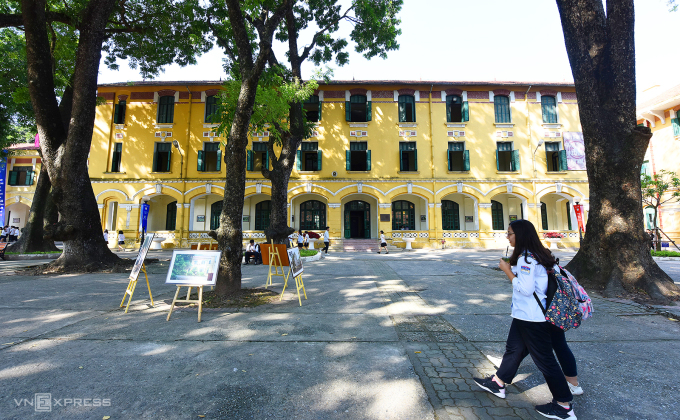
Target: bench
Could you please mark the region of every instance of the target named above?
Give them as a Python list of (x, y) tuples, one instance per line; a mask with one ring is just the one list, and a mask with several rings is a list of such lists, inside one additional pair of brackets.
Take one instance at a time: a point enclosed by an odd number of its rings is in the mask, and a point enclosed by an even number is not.
[(5, 256), (5, 252), (7, 247), (9, 244), (5, 242), (1, 242), (3, 243), (0, 243), (0, 258), (2, 258), (2, 260), (6, 260)]

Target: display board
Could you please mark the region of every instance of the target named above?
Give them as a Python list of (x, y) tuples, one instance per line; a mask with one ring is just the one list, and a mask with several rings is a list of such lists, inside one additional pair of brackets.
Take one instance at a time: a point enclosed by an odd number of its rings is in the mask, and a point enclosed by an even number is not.
[(214, 286), (216, 282), (220, 259), (221, 255), (221, 251), (175, 250), (173, 253), (165, 284), (171, 284), (193, 286)]
[(130, 274), (129, 279), (137, 279), (149, 249), (152, 243), (155, 233), (147, 233), (144, 235), (144, 239), (140, 247), (138, 255)]
[(294, 278), (299, 276), (303, 271), (303, 266), (299, 250), (298, 248), (290, 248), (292, 249), (287, 249), (287, 253), (291, 271)]

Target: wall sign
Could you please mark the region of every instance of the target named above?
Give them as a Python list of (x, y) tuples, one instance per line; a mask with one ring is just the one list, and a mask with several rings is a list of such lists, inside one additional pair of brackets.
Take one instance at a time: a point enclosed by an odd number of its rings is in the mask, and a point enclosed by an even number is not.
[(564, 149), (566, 150), (567, 158), (567, 166), (568, 170), (586, 170), (585, 154), (585, 150), (583, 134), (582, 132), (564, 132)]
[(199, 215), (196, 217), (196, 221), (199, 222), (205, 222), (205, 216), (203, 215)]

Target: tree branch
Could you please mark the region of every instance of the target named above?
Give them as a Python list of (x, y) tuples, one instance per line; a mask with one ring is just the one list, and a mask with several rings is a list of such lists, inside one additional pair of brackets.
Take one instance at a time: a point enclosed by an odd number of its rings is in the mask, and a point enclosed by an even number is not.
[(349, 18), (348, 13), (356, 7), (354, 2), (351, 7), (349, 7), (341, 17), (330, 23), (320, 30), (313, 36), (311, 44), (305, 47), (302, 54), (300, 54), (300, 61), (304, 61), (310, 56), (311, 50), (315, 47), (318, 37), (322, 35), (330, 29), (334, 25), (338, 23), (345, 18)]
[[(0, 14), (0, 28), (11, 27), (24, 27), (23, 21), (22, 14)], [(45, 22), (48, 23), (55, 22), (59, 22), (64, 23), (72, 26), (74, 22), (71, 17), (63, 13), (55, 12), (45, 12)]]

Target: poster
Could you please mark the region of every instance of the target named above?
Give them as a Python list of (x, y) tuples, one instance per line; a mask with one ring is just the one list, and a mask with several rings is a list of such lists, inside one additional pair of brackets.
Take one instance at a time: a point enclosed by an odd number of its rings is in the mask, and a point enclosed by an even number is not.
[(583, 207), (585, 206), (578, 204), (574, 204), (574, 209), (578, 224), (579, 228), (582, 232), (585, 232), (585, 225), (583, 219)]
[(221, 251), (209, 251), (186, 250), (182, 251), (174, 251), (166, 280), (166, 284), (172, 284), (198, 286), (215, 285), (221, 256)]
[(290, 248), (292, 249), (287, 249), (288, 257), (290, 264), (291, 270), (293, 277), (299, 276), (303, 271), (303, 267), (302, 262), (298, 248)]
[(585, 151), (584, 141), (582, 132), (564, 132), (564, 147), (567, 157), (567, 170), (586, 170)]
[(148, 203), (143, 203), (141, 209), (142, 213), (142, 217), (141, 221), (142, 229), (145, 233), (147, 229), (148, 216), (149, 214), (150, 207)]
[(138, 255), (130, 274), (129, 279), (133, 280), (137, 279), (138, 276), (148, 251), (152, 243), (155, 233), (148, 233), (144, 235), (144, 239), (140, 247)]

